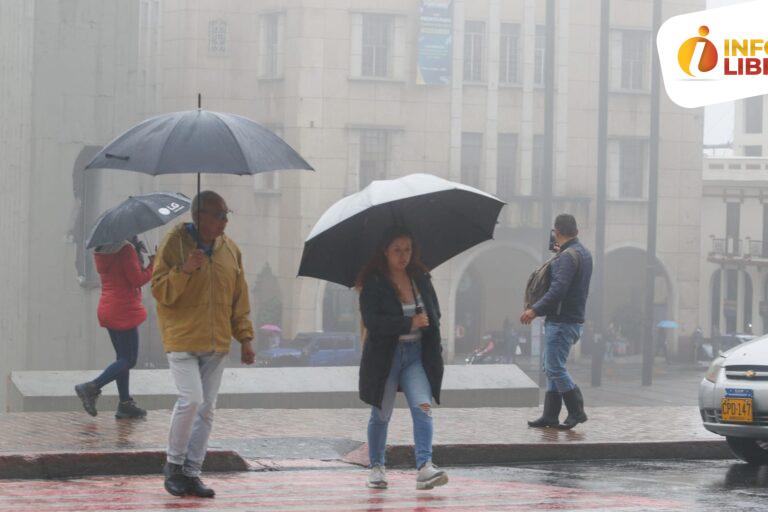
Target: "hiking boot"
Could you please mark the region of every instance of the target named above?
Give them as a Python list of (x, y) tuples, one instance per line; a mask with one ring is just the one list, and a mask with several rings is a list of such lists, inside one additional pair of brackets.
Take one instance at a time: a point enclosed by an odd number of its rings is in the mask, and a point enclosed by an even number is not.
[(588, 418), (584, 410), (584, 406), (583, 395), (578, 387), (573, 387), (575, 388), (563, 394), (563, 400), (568, 411), (568, 416), (558, 428), (562, 430), (569, 430), (576, 426), (577, 424), (586, 422)]
[(75, 391), (78, 397), (81, 399), (83, 407), (88, 414), (92, 416), (97, 416), (96, 403), (97, 399), (101, 393), (101, 390), (97, 388), (95, 384), (91, 382), (86, 382), (75, 386)]
[(420, 468), (417, 474), (417, 479), (416, 490), (428, 490), (438, 486), (445, 485), (448, 481), (448, 477), (445, 471), (437, 468), (430, 460)]
[(206, 498), (213, 498), (215, 495), (215, 491), (211, 488), (204, 485), (202, 481), (199, 477), (185, 477), (187, 480), (187, 490), (188, 494), (199, 497)]
[(386, 489), (388, 486), (388, 481), (387, 481), (384, 467), (380, 465), (376, 465), (371, 468), (368, 479), (367, 486), (374, 489)]
[(545, 393), (543, 412), (542, 416), (536, 420), (527, 422), (529, 426), (537, 428), (554, 427), (559, 426), (559, 417), (562, 407), (562, 397), (560, 393), (556, 391), (549, 391)]
[(164, 486), (167, 492), (175, 496), (183, 496), (187, 494), (190, 486), (188, 478), (182, 472), (182, 465), (166, 462), (163, 471), (165, 477)]
[(132, 400), (122, 401), (119, 403), (115, 418), (120, 419), (140, 419), (146, 417), (147, 411), (137, 406), (135, 401), (131, 399)]

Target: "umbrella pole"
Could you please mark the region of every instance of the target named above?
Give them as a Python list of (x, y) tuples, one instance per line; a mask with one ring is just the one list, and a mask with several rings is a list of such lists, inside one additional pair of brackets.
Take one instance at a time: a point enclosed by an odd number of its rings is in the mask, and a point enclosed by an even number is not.
[(199, 225), (200, 202), (199, 197), (201, 190), (201, 173), (197, 173), (197, 194), (196, 196), (198, 199), (197, 207), (195, 213), (195, 225)]

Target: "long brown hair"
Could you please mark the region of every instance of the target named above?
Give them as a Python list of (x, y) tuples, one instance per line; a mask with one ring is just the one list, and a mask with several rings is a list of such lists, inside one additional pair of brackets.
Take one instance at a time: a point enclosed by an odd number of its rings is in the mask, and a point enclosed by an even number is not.
[(427, 274), (428, 270), (421, 260), (419, 247), (412, 233), (405, 226), (395, 226), (386, 230), (373, 255), (366, 265), (362, 269), (358, 276), (354, 287), (360, 292), (366, 280), (374, 273), (378, 273), (390, 280), (388, 263), (385, 253), (388, 248), (396, 239), (404, 237), (410, 239), (412, 246), (412, 251), (411, 258), (406, 270), (409, 276), (415, 277), (419, 272)]

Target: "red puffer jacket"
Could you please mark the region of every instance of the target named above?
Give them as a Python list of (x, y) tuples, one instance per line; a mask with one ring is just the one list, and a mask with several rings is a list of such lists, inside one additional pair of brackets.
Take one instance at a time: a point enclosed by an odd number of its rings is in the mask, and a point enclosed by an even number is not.
[(142, 302), (141, 287), (152, 279), (152, 266), (142, 270), (136, 251), (130, 243), (126, 243), (116, 252), (111, 253), (101, 252), (95, 252), (94, 257), (97, 270), (100, 275), (102, 286), (102, 290), (97, 312), (98, 318), (101, 326), (112, 330), (128, 330), (138, 326), (146, 320), (147, 314)]

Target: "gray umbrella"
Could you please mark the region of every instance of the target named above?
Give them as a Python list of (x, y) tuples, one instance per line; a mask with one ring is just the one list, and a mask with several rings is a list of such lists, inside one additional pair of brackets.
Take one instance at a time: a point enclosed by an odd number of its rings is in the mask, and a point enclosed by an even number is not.
[(190, 111), (178, 112), (150, 118), (130, 129), (103, 148), (85, 168), (108, 168), (135, 171), (152, 175), (190, 173), (209, 173), (250, 175), (268, 171), (295, 169), (314, 170), (298, 153), (279, 137), (268, 129), (249, 119), (241, 116), (198, 109)]
[(87, 249), (128, 239), (134, 236), (164, 225), (189, 210), (191, 200), (182, 194), (162, 192), (130, 197), (115, 207), (106, 211), (98, 218), (89, 235), (87, 242)]

